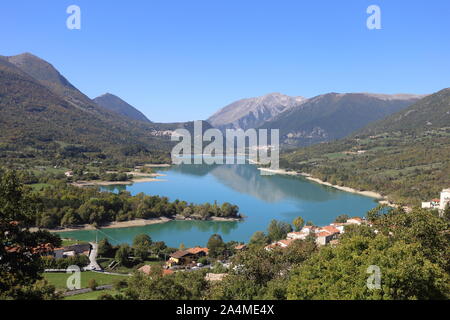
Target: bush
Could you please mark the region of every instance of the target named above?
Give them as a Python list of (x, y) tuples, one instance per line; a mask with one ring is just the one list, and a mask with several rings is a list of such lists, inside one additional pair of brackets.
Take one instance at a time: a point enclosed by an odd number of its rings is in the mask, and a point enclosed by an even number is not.
[(98, 285), (97, 281), (94, 279), (90, 279), (88, 282), (88, 286), (91, 290), (95, 291), (97, 289)]

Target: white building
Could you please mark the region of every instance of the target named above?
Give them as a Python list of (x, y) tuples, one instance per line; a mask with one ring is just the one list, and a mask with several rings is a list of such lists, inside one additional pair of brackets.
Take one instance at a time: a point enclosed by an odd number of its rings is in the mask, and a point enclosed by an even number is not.
[(432, 201), (428, 202), (422, 202), (422, 208), (427, 209), (439, 209), (440, 207), (440, 199), (433, 199)]
[(445, 189), (441, 192), (440, 203), (440, 210), (445, 210), (447, 205), (450, 204), (450, 187), (449, 189)]
[(438, 209), (442, 211), (446, 209), (446, 206), (450, 204), (450, 189), (444, 189), (441, 193), (440, 199), (433, 199), (432, 201), (428, 202), (422, 202), (422, 208), (429, 209)]
[(287, 239), (298, 240), (305, 240), (308, 234), (303, 232), (292, 232), (287, 234)]
[(355, 217), (347, 220), (347, 224), (352, 224), (361, 225), (363, 223), (363, 219), (359, 217)]

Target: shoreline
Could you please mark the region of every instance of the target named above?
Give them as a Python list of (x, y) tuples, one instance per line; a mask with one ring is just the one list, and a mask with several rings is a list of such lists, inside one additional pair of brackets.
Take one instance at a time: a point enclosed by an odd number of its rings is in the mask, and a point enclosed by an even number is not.
[(71, 185), (78, 187), (99, 186), (127, 185), (132, 185), (136, 183), (153, 182), (166, 182), (167, 180), (162, 179), (158, 179), (158, 177), (163, 177), (167, 175), (161, 174), (145, 174), (134, 172), (127, 172), (127, 174), (135, 176), (135, 178), (125, 181), (109, 181), (97, 180), (85, 181), (81, 180), (81, 181), (72, 182)]
[(334, 185), (328, 182), (323, 181), (317, 178), (312, 177), (310, 174), (293, 171), (287, 171), (283, 169), (273, 170), (275, 169), (262, 168), (258, 168), (258, 170), (280, 175), (299, 176), (303, 177), (310, 181), (323, 185), (327, 186), (343, 191), (347, 192), (361, 195), (365, 196), (379, 200), (378, 202), (385, 202), (387, 201), (386, 197), (377, 192), (373, 191), (363, 191), (359, 190), (349, 187)]
[[(126, 221), (117, 222), (112, 222), (105, 225), (99, 226), (99, 229), (116, 229), (127, 228), (140, 227), (150, 225), (167, 223), (173, 221), (199, 221), (232, 222), (238, 222), (244, 219), (232, 218), (212, 217), (207, 220), (185, 219), (178, 219), (174, 218), (160, 217), (161, 218), (143, 219), (138, 219)], [(84, 224), (86, 225), (82, 225), (70, 228), (52, 229), (40, 229), (48, 231), (52, 233), (61, 233), (79, 231), (89, 231), (96, 230), (96, 228), (89, 224)], [(39, 228), (31, 228), (30, 231), (37, 231)]]

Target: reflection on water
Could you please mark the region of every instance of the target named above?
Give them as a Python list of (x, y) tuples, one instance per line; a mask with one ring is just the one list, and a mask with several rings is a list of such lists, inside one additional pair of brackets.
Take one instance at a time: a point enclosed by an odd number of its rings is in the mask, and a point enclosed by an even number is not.
[[(143, 233), (149, 234), (155, 241), (165, 241), (169, 246), (178, 247), (181, 242), (188, 246), (205, 245), (212, 234), (217, 233), (221, 234), (225, 241), (235, 240), (247, 242), (255, 231), (264, 231), (272, 219), (290, 222), (295, 218), (299, 216), (318, 225), (324, 225), (333, 221), (335, 217), (341, 214), (347, 214), (351, 216), (364, 216), (366, 212), (376, 206), (373, 199), (323, 186), (298, 177), (282, 176), (261, 176), (258, 169), (252, 165), (181, 165), (159, 171), (167, 175), (164, 182), (150, 182), (138, 183), (128, 186), (109, 186), (101, 189), (115, 192), (126, 190), (135, 195), (142, 192), (146, 194), (165, 196), (172, 200), (178, 199), (199, 204), (216, 201), (220, 204), (224, 202), (229, 202), (238, 205), (246, 218), (243, 222), (175, 221), (163, 224), (151, 225), (140, 227), (116, 229), (105, 229), (101, 231), (113, 239), (113, 243), (131, 243), (135, 235)], [(88, 231), (77, 231), (72, 233), (65, 233), (66, 236), (84, 240), (92, 240), (96, 232)]]
[(294, 198), (305, 201), (327, 201), (336, 197), (335, 188), (330, 188), (329, 192), (318, 192), (321, 186), (314, 185), (300, 177), (284, 176), (277, 175), (271, 176), (261, 176), (259, 171), (254, 165), (247, 165), (233, 166), (217, 166), (211, 172), (217, 179), (218, 183), (222, 183), (235, 190), (242, 193), (246, 193), (268, 202), (277, 202), (287, 198)]
[[(167, 223), (129, 228), (103, 229), (98, 233), (98, 238), (100, 239), (107, 238), (114, 245), (122, 243), (131, 243), (135, 236), (141, 234), (149, 234), (154, 241), (161, 241), (162, 240), (175, 247), (178, 247), (181, 242), (190, 243), (188, 234), (199, 232), (210, 235), (215, 234), (220, 234), (224, 236), (229, 235), (234, 230), (238, 228), (239, 222), (234, 222), (197, 221), (172, 221)], [(84, 231), (65, 232), (60, 234), (64, 237), (69, 238), (74, 238), (86, 241), (95, 241), (97, 236), (97, 231), (91, 230), (82, 230)], [(186, 240), (181, 239), (180, 243), (172, 241), (169, 238), (180, 235), (186, 235)]]

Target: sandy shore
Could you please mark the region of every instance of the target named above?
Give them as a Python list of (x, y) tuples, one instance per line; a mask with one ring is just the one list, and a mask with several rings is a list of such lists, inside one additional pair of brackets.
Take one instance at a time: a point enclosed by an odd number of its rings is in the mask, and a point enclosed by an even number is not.
[(276, 169), (278, 170), (267, 168), (258, 168), (258, 170), (269, 173), (274, 174), (285, 175), (298, 176), (303, 175), (294, 171), (287, 171), (283, 169)]
[(148, 174), (137, 172), (126, 172), (130, 175), (133, 175), (133, 179), (126, 181), (103, 181), (99, 180), (85, 181), (80, 181), (74, 182), (71, 184), (77, 187), (98, 186), (102, 186), (123, 185), (131, 185), (136, 183), (151, 182), (164, 182), (168, 180), (160, 179), (157, 178), (166, 176), (162, 174)]
[[(178, 219), (173, 219), (165, 217), (159, 217), (161, 218), (147, 219), (139, 219), (127, 221), (119, 222), (114, 222), (104, 225), (100, 226), (100, 229), (111, 229), (126, 228), (137, 227), (156, 224), (166, 223), (172, 221), (205, 221), (228, 222), (235, 222), (243, 220), (241, 219), (233, 218), (211, 217), (210, 219), (206, 220), (184, 219), (186, 220)], [(42, 229), (53, 233), (58, 232), (67, 232), (87, 230), (95, 230), (96, 228), (89, 224), (86, 224), (71, 228), (51, 229)], [(37, 231), (37, 228), (31, 228), (30, 231)]]
[[(143, 226), (164, 223), (168, 222), (173, 220), (165, 217), (160, 218), (150, 219), (139, 219), (127, 221), (108, 223), (110, 224), (100, 226), (101, 230), (102, 229), (125, 228)], [(96, 228), (89, 224), (84, 224), (86, 225), (82, 225), (72, 228), (50, 229), (44, 229), (52, 232), (68, 232), (86, 230), (95, 230)], [(35, 229), (33, 227), (32, 231)]]
[(167, 168), (173, 166), (170, 164), (145, 164), (144, 167), (153, 168)]
[(301, 176), (305, 178), (310, 181), (323, 185), (329, 186), (342, 191), (358, 194), (382, 200), (385, 200), (385, 197), (379, 193), (372, 191), (363, 191), (357, 190), (353, 188), (335, 185), (328, 182), (325, 182), (317, 178), (313, 178), (310, 174), (305, 173), (301, 173), (293, 171), (287, 171), (283, 169), (274, 170), (274, 169), (263, 168), (259, 168), (259, 170), (269, 172), (275, 174), (286, 175), (297, 176)]

